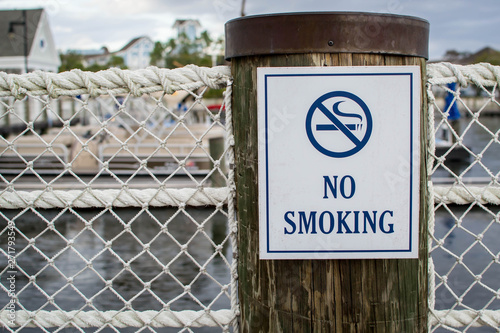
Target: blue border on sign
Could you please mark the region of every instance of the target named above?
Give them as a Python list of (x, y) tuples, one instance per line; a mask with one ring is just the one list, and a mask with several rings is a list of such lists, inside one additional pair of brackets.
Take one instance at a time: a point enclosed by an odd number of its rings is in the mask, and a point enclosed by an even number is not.
[[(412, 226), (413, 222), (412, 218), (413, 204), (413, 166), (414, 162), (413, 157), (413, 138), (414, 134), (413, 127), (413, 101), (414, 97), (413, 90), (413, 73), (408, 73), (321, 73), (299, 74), (264, 74), (265, 108), (265, 157), (266, 163), (265, 168), (266, 172), (265, 176), (266, 190), (266, 247), (267, 253), (391, 253), (412, 252)], [(409, 244), (407, 249), (373, 250), (270, 250), (269, 215), (269, 187), (268, 148), (268, 88), (267, 90), (268, 77), (304, 77), (306, 76), (409, 76), (410, 82), (410, 190), (409, 197), (410, 201), (409, 208), (409, 236), (408, 240)]]

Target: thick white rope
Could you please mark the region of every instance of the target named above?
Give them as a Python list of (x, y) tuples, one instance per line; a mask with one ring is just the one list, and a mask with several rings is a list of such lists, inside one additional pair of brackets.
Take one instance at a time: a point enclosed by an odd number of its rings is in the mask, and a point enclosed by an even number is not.
[(15, 319), (11, 321), (11, 314), (8, 310), (0, 311), (1, 326), (12, 327), (42, 327), (46, 328), (53, 327), (78, 327), (82, 328), (95, 327), (101, 327), (108, 325), (118, 328), (151, 326), (152, 327), (217, 327), (229, 325), (235, 316), (231, 310), (222, 310), (192, 311), (188, 310), (180, 311), (76, 311), (15, 311)]
[(229, 169), (226, 184), (229, 192), (227, 205), (228, 207), (228, 213), (229, 231), (233, 255), (233, 259), (231, 265), (231, 290), (230, 299), (231, 309), (234, 314), (233, 327), (234, 333), (239, 331), (237, 318), (240, 316), (240, 308), (238, 300), (238, 253), (238, 242), (237, 238), (238, 234), (238, 224), (236, 212), (236, 206), (235, 199), (236, 195), (235, 174), (234, 140), (232, 118), (232, 81), (228, 80), (224, 98), (224, 103), (226, 110), (226, 132), (227, 132), (225, 144), (227, 148), (226, 158), (229, 164)]
[[(435, 125), (434, 120), (434, 95), (432, 91), (432, 85), (428, 82), (426, 82), (427, 98), (427, 126), (426, 130), (427, 138), (427, 152), (426, 157), (427, 169), (426, 171), (427, 177), (426, 181), (427, 185), (428, 195), (426, 203), (427, 207), (428, 249), (431, 249), (433, 240), (432, 238), (435, 228), (435, 212), (434, 210), (435, 194), (432, 181), (429, 179), (432, 172), (434, 162), (435, 150), (435, 140), (434, 129)], [(432, 257), (429, 252), (428, 259), (428, 303), (429, 309), (435, 309), (435, 269)], [(426, 75), (428, 70), (426, 67)]]
[(54, 208), (63, 208), (67, 207), (80, 208), (143, 207), (148, 206), (155, 207), (174, 206), (178, 207), (191, 206), (215, 206), (227, 203), (229, 192), (228, 188), (225, 187), (221, 188), (208, 188), (198, 189), (194, 188), (172, 189), (134, 189), (120, 190), (116, 189), (104, 190), (88, 190), (16, 191), (12, 192), (6, 191), (0, 194), (0, 209), (21, 209), (30, 207), (47, 209)]
[[(134, 189), (120, 190), (116, 189), (104, 190), (87, 190), (17, 191), (0, 193), (0, 209), (21, 209), (30, 207), (47, 209), (71, 207), (78, 208), (134, 207), (149, 206), (153, 207), (172, 206), (178, 207), (183, 206), (215, 206), (228, 203), (228, 198), (232, 189), (225, 187), (221, 188), (205, 188), (201, 190), (193, 188), (175, 189)], [(435, 203), (457, 204), (462, 205), (477, 202), (483, 204), (489, 204), (500, 205), (500, 187), (495, 186), (485, 187), (469, 186), (465, 187), (457, 186), (433, 186), (432, 192)]]
[(491, 87), (496, 85), (500, 86), (500, 66), (494, 66), (488, 63), (483, 63), (471, 65), (458, 65), (442, 62), (444, 63), (427, 64), (427, 74), (428, 82), (432, 85), (440, 85), (454, 82), (458, 82), (461, 86), (465, 87), (470, 83), (480, 86)]
[(114, 68), (97, 72), (86, 72), (76, 69), (67, 72), (57, 73), (51, 73), (39, 71), (23, 74), (8, 74), (0, 71), (0, 97), (13, 96), (22, 100), (28, 91), (32, 96), (48, 95), (54, 98), (61, 96), (75, 96), (85, 94), (97, 96), (111, 93), (115, 94), (130, 93), (135, 96), (154, 92), (163, 91), (169, 94), (181, 89), (192, 90), (205, 86), (216, 89), (224, 88), (230, 76), (230, 69), (226, 66), (219, 66), (210, 68), (188, 65), (184, 67), (170, 70), (156, 67), (149, 67), (145, 69), (133, 70), (125, 70)]
[(429, 315), (429, 324), (433, 326), (440, 324), (444, 326), (457, 327), (471, 326), (472, 327), (488, 326), (493, 327), (500, 327), (500, 310), (481, 310), (477, 311), (473, 310), (432, 310)]
[(477, 186), (434, 186), (434, 203), (457, 204), (463, 205), (477, 202), (483, 204), (489, 204), (500, 205), (500, 187), (496, 186), (479, 187)]

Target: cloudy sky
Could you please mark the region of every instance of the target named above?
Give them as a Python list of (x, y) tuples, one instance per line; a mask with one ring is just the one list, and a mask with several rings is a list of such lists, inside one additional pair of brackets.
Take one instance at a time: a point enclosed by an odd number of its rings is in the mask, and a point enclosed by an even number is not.
[[(225, 22), (240, 15), (242, 0), (76, 0), (0, 0), (0, 9), (46, 8), (58, 49), (63, 51), (69, 49), (97, 49), (104, 45), (112, 51), (118, 50), (134, 37), (148, 35), (154, 40), (165, 41), (174, 36), (172, 26), (176, 19), (196, 18), (215, 37), (223, 34)], [(488, 45), (500, 51), (500, 0), (316, 0), (246, 0), (245, 13), (251, 15), (285, 12), (324, 11), (357, 11), (387, 13), (416, 16), (428, 20), (431, 26), (430, 49), (430, 58), (435, 60), (440, 58), (447, 49), (454, 49), (461, 51), (476, 51)]]

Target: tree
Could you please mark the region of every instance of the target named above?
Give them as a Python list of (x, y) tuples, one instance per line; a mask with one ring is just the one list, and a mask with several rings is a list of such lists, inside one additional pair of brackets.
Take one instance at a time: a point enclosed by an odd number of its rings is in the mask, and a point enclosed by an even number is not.
[(150, 54), (150, 64), (154, 66), (159, 66), (161, 67), (165, 65), (164, 53), (167, 47), (167, 46), (162, 44), (161, 42), (157, 41), (154, 46), (153, 50)]
[(444, 56), (444, 60), (446, 61), (453, 62), (457, 62), (462, 60), (470, 56), (470, 52), (460, 52), (456, 50), (452, 49), (453, 50), (447, 50)]
[(68, 71), (74, 69), (82, 69), (80, 70), (95, 72), (113, 67), (117, 67), (122, 69), (126, 69), (127, 67), (125, 64), (123, 57), (112, 55), (109, 60), (105, 65), (100, 65), (96, 63), (86, 67), (83, 64), (84, 57), (80, 54), (71, 51), (66, 54), (60, 54), (61, 64), (59, 68), (59, 72)]
[(468, 52), (460, 52), (456, 50), (447, 50), (444, 56), (444, 60), (454, 63), (463, 64), (470, 64), (484, 62), (489, 63), (493, 65), (500, 65), (500, 52), (490, 47), (486, 47), (474, 53)]
[(84, 68), (85, 71), (96, 72), (107, 69), (108, 67), (104, 65), (100, 65), (96, 63), (93, 64), (89, 66)]
[(198, 39), (193, 40), (189, 39), (185, 33), (181, 33), (176, 40), (170, 39), (167, 43), (166, 52), (166, 68), (172, 68), (181, 67), (191, 63), (199, 66), (211, 66), (211, 61), (210, 57), (202, 52), (203, 48), (203, 43), (210, 43), (211, 41), (210, 37), (205, 30)]
[(107, 64), (108, 69), (110, 67), (117, 67), (122, 69), (126, 69), (127, 67), (125, 64), (123, 57), (122, 57), (114, 55), (113, 54)]
[(61, 65), (58, 70), (60, 72), (68, 71), (72, 69), (84, 69), (83, 62), (83, 56), (74, 52), (69, 52), (65, 54), (60, 54)]
[(213, 42), (213, 41), (210, 36), (207, 30), (204, 30), (200, 35), (200, 36), (199, 40), (201, 41), (204, 48), (210, 46)]
[(500, 52), (490, 48), (485, 48), (477, 53), (474, 58), (474, 62), (477, 63), (484, 62), (489, 63), (493, 65), (500, 65)]
[(112, 67), (117, 67), (123, 69), (127, 69), (127, 67), (125, 64), (123, 57), (122, 57), (115, 55), (111, 56), (109, 61), (104, 65), (100, 65), (96, 63), (84, 68), (85, 71), (88, 71), (95, 72), (108, 69)]

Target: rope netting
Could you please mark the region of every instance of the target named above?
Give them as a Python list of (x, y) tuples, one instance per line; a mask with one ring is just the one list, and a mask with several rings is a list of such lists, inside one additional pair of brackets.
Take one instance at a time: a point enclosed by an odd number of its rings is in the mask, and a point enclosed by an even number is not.
[[(0, 74), (0, 276), (0, 323), (9, 332), (34, 329), (49, 332), (64, 330), (126, 332), (150, 331), (154, 332), (187, 331), (200, 327), (228, 331), (237, 324), (238, 307), (236, 290), (237, 266), (236, 222), (234, 216), (234, 180), (231, 119), (231, 79), (228, 67), (203, 68), (187, 66), (176, 70), (152, 68), (135, 71), (113, 69), (97, 73), (74, 71), (57, 74), (38, 72), (21, 75)], [(462, 332), (486, 329), (500, 330), (500, 214), (497, 207), (500, 203), (500, 106), (499, 101), (500, 67), (487, 64), (464, 66), (441, 63), (428, 65), (429, 149), (429, 168), (432, 210), (429, 219), (430, 331)], [(209, 100), (208, 92), (224, 88), (224, 99)]]
[(229, 331), (235, 327), (238, 310), (236, 290), (236, 227), (234, 215), (234, 198), (233, 143), (231, 124), (231, 79), (228, 67), (206, 68), (187, 66), (172, 70), (153, 67), (134, 71), (113, 69), (92, 73), (75, 70), (59, 74), (36, 72), (20, 75), (0, 74), (0, 324), (9, 332), (30, 331), (57, 332), (66, 330), (85, 332), (154, 332), (191, 331), (197, 327), (211, 327), (216, 331)]
[(429, 326), (430, 332), (485, 332), (500, 331), (500, 241), (500, 186), (499, 182), (500, 172), (500, 105), (499, 101), (500, 67), (485, 63), (463, 66), (445, 63), (427, 65), (428, 81), (427, 85), (429, 117), (429, 168), (432, 210), (429, 219), (429, 275), (430, 305)]

